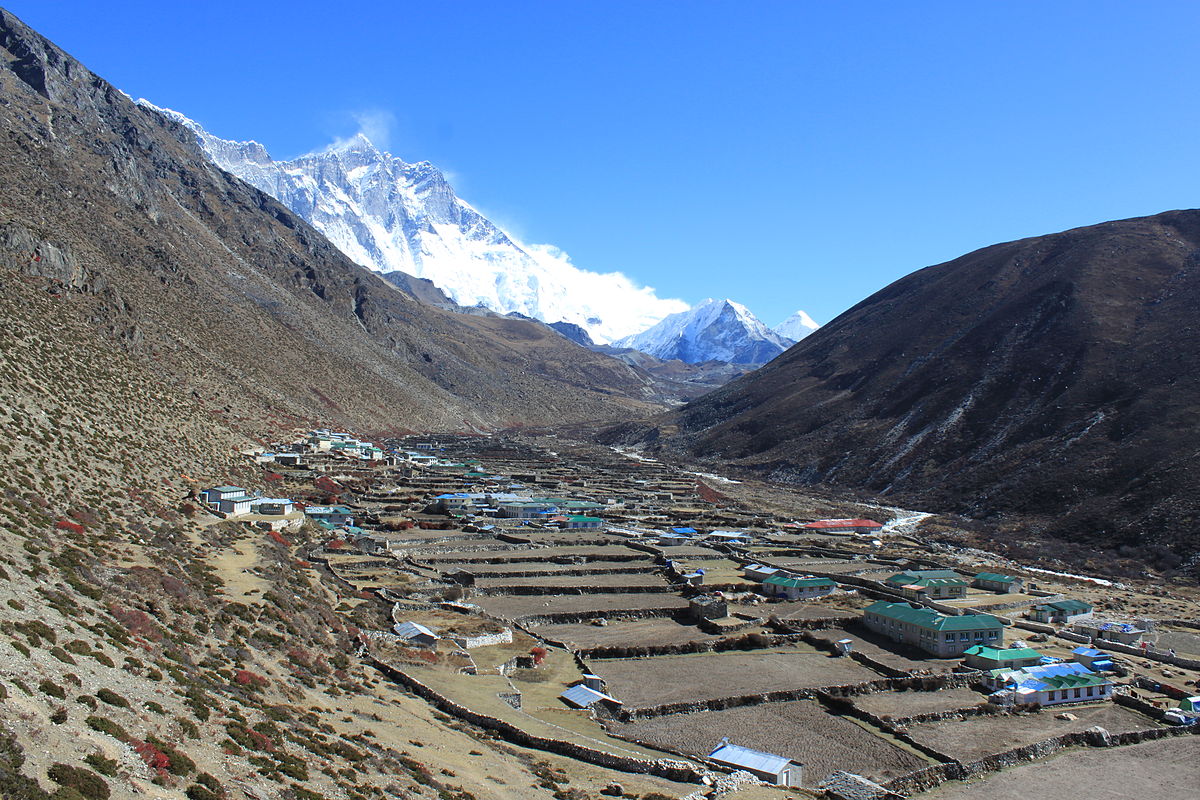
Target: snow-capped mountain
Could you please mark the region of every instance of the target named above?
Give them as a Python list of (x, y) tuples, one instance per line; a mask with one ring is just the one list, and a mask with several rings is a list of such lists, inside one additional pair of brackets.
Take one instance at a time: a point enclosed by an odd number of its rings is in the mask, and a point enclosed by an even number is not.
[(139, 99), (140, 103), (188, 126), (214, 163), (272, 196), (306, 220), (354, 261), (382, 273), (399, 271), (430, 280), (461, 306), (481, 305), (503, 314), (515, 312), (546, 322), (564, 321), (582, 326), (595, 341), (605, 342), (646, 329), (669, 314), (687, 309), (685, 302), (657, 297), (652, 288), (638, 286), (622, 274), (589, 272), (573, 265), (566, 254), (551, 245), (526, 245), (509, 235), (455, 195), (442, 172), (428, 162), (408, 163), (377, 148), (362, 134), (328, 148), (288, 161), (274, 161), (261, 143), (220, 140), (183, 115)]
[(763, 364), (793, 345), (793, 341), (774, 332), (752, 314), (745, 306), (727, 299), (719, 300), (708, 299), (687, 311), (670, 315), (646, 331), (614, 342), (615, 346), (632, 348), (666, 360), (675, 359), (690, 363), (698, 363), (713, 360), (739, 364)]
[(799, 341), (820, 327), (819, 323), (815, 322), (805, 311), (799, 310), (771, 330), (785, 338), (795, 341)]

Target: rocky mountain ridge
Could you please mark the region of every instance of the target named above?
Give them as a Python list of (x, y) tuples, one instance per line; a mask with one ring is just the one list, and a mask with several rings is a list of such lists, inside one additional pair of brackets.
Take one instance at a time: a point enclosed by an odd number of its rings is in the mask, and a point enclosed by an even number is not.
[(914, 272), (861, 302), (763, 367), (690, 404), (633, 438), (648, 436), (662, 449), (751, 469), (777, 480), (866, 490), (914, 508), (958, 512), (983, 519), (1012, 521), (1014, 539), (1067, 542), (1080, 560), (1099, 550), (1166, 569), (1195, 570), (1200, 562), (1200, 541), (1188, 522), (1200, 516), (1200, 469), (1192, 455), (1200, 449), (1193, 411), (1200, 392), (1200, 329), (1192, 324), (1200, 297), (1200, 211), (1188, 210), (1113, 222), (988, 247), (949, 262)]

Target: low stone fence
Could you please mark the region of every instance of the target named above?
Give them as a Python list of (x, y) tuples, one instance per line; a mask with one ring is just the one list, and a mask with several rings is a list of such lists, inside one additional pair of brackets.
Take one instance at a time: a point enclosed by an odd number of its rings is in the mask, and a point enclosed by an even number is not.
[(481, 587), (477, 585), (470, 588), (475, 596), (544, 596), (608, 594), (675, 594), (667, 584), (657, 585), (636, 585), (601, 585), (579, 586), (529, 585), (516, 585)]
[(1047, 602), (1054, 602), (1065, 599), (1065, 595), (1051, 595), (1044, 599), (1026, 599), (1003, 604), (983, 606), (975, 606), (965, 609), (968, 613), (989, 614), (995, 615), (999, 612), (1031, 607), (1031, 606)]
[[(859, 651), (851, 650), (848, 657), (858, 663), (889, 678), (904, 678), (913, 676), (912, 672), (893, 667), (866, 654)], [(817, 648), (833, 653), (838, 652), (835, 644), (825, 639), (818, 637), (807, 631), (800, 632), (800, 638), (807, 643)]]
[(645, 619), (659, 617), (673, 617), (687, 610), (676, 606), (671, 607), (606, 610), (595, 610), (572, 612), (540, 612), (515, 618), (514, 621), (524, 626), (531, 627), (552, 624), (571, 624), (588, 622), (593, 619), (604, 618), (611, 621), (624, 620)]
[(512, 743), (557, 754), (595, 765), (630, 773), (655, 775), (672, 781), (698, 783), (704, 777), (694, 766), (685, 762), (665, 759), (651, 760), (613, 754), (572, 742), (534, 735), (513, 724), (470, 709), (446, 697), (403, 670), (372, 657), (368, 661), (383, 674), (442, 711), (484, 729), (496, 732)]
[(633, 659), (707, 652), (750, 651), (777, 647), (795, 643), (798, 636), (783, 634), (764, 635), (760, 639), (748, 639), (742, 636), (728, 637), (714, 640), (656, 645), (615, 645), (576, 649), (577, 654), (583, 658), (599, 660), (612, 659)]
[[(477, 578), (517, 578), (538, 577), (551, 578), (558, 575), (570, 574), (571, 571), (548, 572), (544, 569), (532, 568), (528, 570), (503, 571), (497, 570), (489, 570), (487, 564), (481, 564), (479, 568), (471, 567), (462, 570)], [(662, 568), (657, 565), (651, 564), (593, 568), (585, 564), (579, 564), (579, 572), (584, 572), (589, 575), (634, 574), (645, 574), (654, 572)]]
[(1115, 734), (1102, 730), (1092, 730), (1071, 732), (966, 763), (953, 760), (906, 774), (883, 784), (888, 790), (909, 794), (928, 790), (949, 780), (960, 780), (979, 777), (985, 774), (1026, 762), (1043, 759), (1073, 746), (1106, 747), (1126, 746), (1159, 739), (1199, 732), (1187, 727), (1154, 728)]
[(1150, 648), (1144, 649), (1107, 640), (1090, 638), (1065, 629), (1055, 631), (1055, 635), (1068, 640), (1090, 646), (1094, 648), (1167, 663), (1187, 669), (1200, 670), (1200, 660), (1187, 658), (1177, 655), (1172, 656), (1169, 652), (1161, 651)]
[(622, 708), (618, 716), (624, 722), (679, 714), (721, 710), (739, 707), (807, 699), (836, 698), (849, 705), (847, 698), (859, 695), (886, 691), (909, 690), (935, 691), (944, 688), (954, 688), (969, 684), (974, 679), (974, 675), (958, 674), (947, 675), (888, 678), (856, 683), (782, 690), (764, 693), (731, 696), (700, 701), (679, 702), (639, 708)]

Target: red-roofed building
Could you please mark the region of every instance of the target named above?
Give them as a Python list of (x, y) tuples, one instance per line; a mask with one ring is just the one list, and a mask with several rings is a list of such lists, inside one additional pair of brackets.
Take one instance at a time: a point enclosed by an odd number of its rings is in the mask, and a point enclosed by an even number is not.
[(805, 530), (823, 533), (847, 533), (870, 534), (879, 533), (883, 527), (881, 523), (867, 519), (835, 519), (831, 520), (821, 520), (805, 524), (801, 526)]

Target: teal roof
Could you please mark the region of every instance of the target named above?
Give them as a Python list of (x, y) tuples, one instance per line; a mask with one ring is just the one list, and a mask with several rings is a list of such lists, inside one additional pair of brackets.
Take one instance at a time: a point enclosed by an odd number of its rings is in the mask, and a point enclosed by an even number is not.
[(1092, 605), (1083, 601), (1072, 599), (1068, 599), (1040, 605), (1036, 608), (1043, 609), (1047, 608), (1072, 613), (1089, 611), (1093, 609)]
[(967, 614), (955, 616), (948, 616), (929, 609), (913, 607), (905, 603), (891, 603), (884, 601), (878, 601), (866, 607), (865, 611), (906, 623), (933, 630), (944, 631), (959, 631), (982, 630), (1004, 627), (1001, 621), (994, 616), (983, 614)]
[(591, 522), (602, 523), (603, 519), (602, 518), (586, 516), (573, 515), (568, 517), (569, 521), (574, 522)]
[(835, 581), (827, 578), (799, 578), (775, 575), (771, 575), (763, 581), (763, 583), (788, 588), (805, 588), (822, 586), (836, 587)]
[(982, 572), (975, 576), (976, 580), (1000, 583), (1013, 583), (1019, 579), (1012, 576), (996, 573)]
[(1024, 647), (1018, 648), (999, 649), (983, 645), (976, 645), (964, 651), (964, 655), (972, 655), (988, 660), (999, 661), (1028, 658), (1041, 658), (1043, 654), (1031, 648)]
[(925, 570), (921, 571), (908, 571), (896, 574), (886, 579), (885, 583), (895, 586), (909, 586), (913, 585), (925, 587), (938, 586), (965, 586), (966, 582), (959, 576), (951, 570)]

